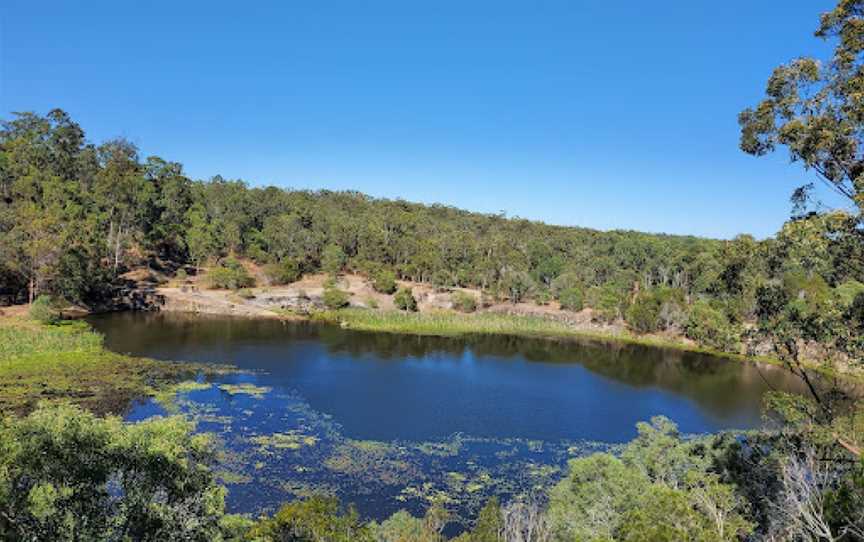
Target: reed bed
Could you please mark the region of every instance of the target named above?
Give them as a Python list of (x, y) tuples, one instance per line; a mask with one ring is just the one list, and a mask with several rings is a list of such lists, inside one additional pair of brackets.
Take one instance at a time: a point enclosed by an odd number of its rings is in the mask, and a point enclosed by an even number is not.
[(344, 309), (336, 311), (323, 311), (312, 315), (313, 320), (340, 324), (344, 327), (360, 330), (438, 336), (456, 336), (468, 334), (492, 334), (549, 337), (575, 336), (573, 329), (561, 322), (537, 317), (508, 315), (492, 313), (467, 314), (439, 311), (435, 312), (413, 313), (356, 309)]

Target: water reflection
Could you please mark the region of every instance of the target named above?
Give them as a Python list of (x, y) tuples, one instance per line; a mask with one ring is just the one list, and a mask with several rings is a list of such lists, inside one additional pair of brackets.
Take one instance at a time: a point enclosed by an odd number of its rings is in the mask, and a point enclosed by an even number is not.
[(315, 410), (332, 416), (347, 436), (358, 439), (395, 440), (438, 440), (458, 432), (482, 438), (520, 438), (553, 441), (579, 439), (620, 443), (635, 436), (634, 423), (662, 413), (676, 421), (684, 432), (701, 433), (730, 428), (750, 428), (760, 425), (762, 395), (770, 388), (799, 391), (799, 382), (779, 368), (734, 362), (695, 353), (616, 343), (535, 340), (509, 337), (482, 336), (456, 339), (356, 332), (335, 327), (272, 321), (160, 314), (124, 313), (92, 318), (94, 326), (105, 334), (109, 349), (164, 359), (230, 363), (260, 372), (259, 381), (275, 390), (300, 396)]

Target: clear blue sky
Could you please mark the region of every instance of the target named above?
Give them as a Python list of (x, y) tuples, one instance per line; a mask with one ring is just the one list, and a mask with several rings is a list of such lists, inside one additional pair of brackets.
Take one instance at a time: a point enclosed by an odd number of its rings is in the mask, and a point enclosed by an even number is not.
[(723, 2), (668, 0), (658, 2), (560, 1), (314, 2), (74, 1), (3, 0), (0, 13), (0, 117), (12, 111), (66, 108), (96, 142), (115, 136), (128, 137), (146, 154), (183, 162), (189, 176), (241, 178), (254, 185), (358, 190), (377, 196), (450, 204), (469, 209), (602, 229), (620, 228), (726, 237), (745, 231), (761, 237), (772, 235), (789, 215), (788, 196), (806, 175), (784, 157), (755, 159), (738, 151), (737, 112), (759, 100), (772, 67), (804, 54), (824, 55), (828, 47), (812, 36), (820, 13), (832, 7), (829, 0), (730, 0)]

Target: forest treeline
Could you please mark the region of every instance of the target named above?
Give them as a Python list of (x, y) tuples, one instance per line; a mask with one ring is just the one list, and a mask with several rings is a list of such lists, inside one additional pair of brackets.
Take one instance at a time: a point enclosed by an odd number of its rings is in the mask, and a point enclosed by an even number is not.
[(850, 311), (857, 295), (864, 291), (864, 245), (859, 216), (846, 212), (802, 214), (786, 223), (774, 238), (760, 241), (743, 234), (730, 241), (623, 231), (605, 232), (469, 212), (449, 207), (372, 198), (356, 192), (311, 191), (249, 186), (246, 182), (215, 177), (205, 181), (188, 179), (181, 164), (156, 157), (140, 158), (137, 147), (122, 138), (92, 145), (79, 125), (60, 109), (43, 115), (22, 112), (3, 122), (0, 139), (0, 292), (8, 301), (23, 302), (44, 294), (87, 305), (109, 299), (117, 277), (130, 268), (156, 261), (195, 268), (245, 256), (265, 266), (276, 280), (290, 281), (307, 272), (353, 270), (373, 277), (382, 273), (443, 288), (476, 287), (495, 300), (547, 302), (555, 298), (567, 309), (592, 308), (595, 319), (612, 321), (623, 317), (636, 332), (652, 332), (674, 327), (711, 348), (739, 351), (746, 326), (762, 315), (788, 309), (797, 302), (799, 312)]
[[(498, 299), (544, 303), (555, 297), (571, 310), (589, 306), (599, 319), (623, 319), (638, 332), (676, 326), (701, 343), (730, 350), (762, 343), (806, 386), (807, 395), (769, 394), (765, 405), (771, 424), (762, 431), (684, 438), (667, 419), (639, 425), (639, 436), (614, 454), (597, 454), (571, 460), (567, 474), (548, 495), (488, 503), (461, 542), (606, 541), (864, 540), (864, 413), (859, 386), (841, 378), (814, 378), (802, 355), (805, 345), (817, 345), (816, 357), (826, 370), (861, 369), (864, 358), (864, 54), (864, 0), (842, 0), (821, 18), (815, 35), (831, 42), (834, 55), (823, 61), (802, 57), (774, 70), (762, 101), (740, 114), (741, 150), (758, 157), (781, 148), (847, 203), (847, 210), (827, 211), (813, 202), (812, 184), (793, 191), (794, 215), (770, 240), (743, 235), (728, 241), (627, 232), (600, 232), (397, 201), (378, 200), (356, 193), (251, 188), (241, 181), (188, 179), (180, 164), (153, 157), (143, 159), (127, 140), (90, 144), (81, 128), (63, 111), (15, 114), (0, 129), (0, 284), (8, 301), (23, 302), (45, 294), (81, 304), (106, 299), (125, 270), (143, 264), (237, 271), (235, 256), (253, 259), (286, 281), (306, 272), (356, 270), (374, 277), (382, 272), (444, 288), (471, 285)], [(447, 511), (433, 505), (422, 519), (403, 511), (379, 524), (367, 523), (332, 499), (316, 497), (289, 503), (272, 516), (258, 520), (225, 514), (225, 489), (216, 482), (213, 446), (180, 417), (126, 424), (72, 407), (44, 404), (28, 416), (0, 419), (0, 540), (220, 540), (330, 542), (442, 541)]]

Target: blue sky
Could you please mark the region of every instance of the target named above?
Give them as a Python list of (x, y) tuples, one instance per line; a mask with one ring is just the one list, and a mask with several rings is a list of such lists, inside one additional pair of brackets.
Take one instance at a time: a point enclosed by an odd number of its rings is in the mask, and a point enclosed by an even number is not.
[(182, 162), (192, 178), (207, 178), (216, 174), (262, 184), (301, 188), (355, 189), (377, 196), (449, 204), (473, 210), (604, 229), (632, 229), (726, 237), (745, 231), (763, 237), (774, 233), (790, 213), (789, 194), (808, 177), (784, 155), (757, 159), (738, 151), (737, 112), (759, 100), (772, 67), (801, 55), (825, 56), (828, 46), (812, 36), (820, 13), (832, 8), (832, 1), (760, 0), (631, 2), (585, 1), (292, 2), (86, 1), (5, 0), (0, 7), (0, 116), (27, 109), (43, 113), (56, 106), (68, 110), (96, 142), (119, 135), (136, 142), (143, 152)]

